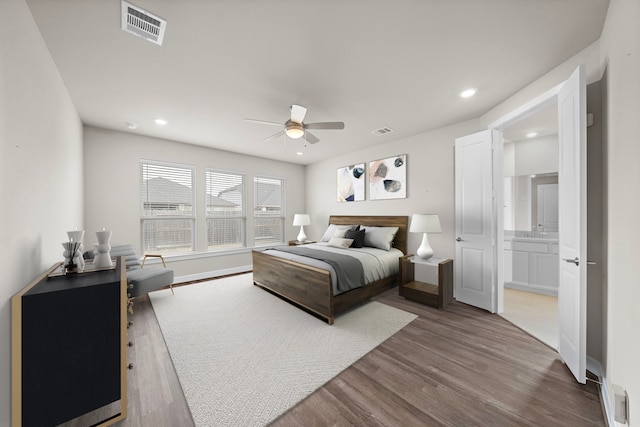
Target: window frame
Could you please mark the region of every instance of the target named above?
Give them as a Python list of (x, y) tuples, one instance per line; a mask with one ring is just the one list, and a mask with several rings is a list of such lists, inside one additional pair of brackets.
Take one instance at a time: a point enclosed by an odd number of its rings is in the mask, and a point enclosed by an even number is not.
[[(233, 250), (247, 248), (247, 185), (246, 174), (242, 172), (225, 170), (207, 167), (205, 170), (205, 213), (204, 217), (205, 223), (205, 245), (208, 252), (216, 252)], [(235, 185), (241, 185), (242, 190), (240, 196), (241, 212), (241, 216), (215, 215), (210, 214), (208, 201), (206, 200), (210, 194), (210, 174), (218, 174), (230, 177), (240, 178), (241, 182)], [(216, 219), (223, 220), (227, 220), (231, 219), (240, 221), (240, 237), (239, 242), (236, 246), (230, 245), (220, 245), (220, 248), (210, 244), (209, 237), (209, 225), (211, 220), (215, 221)]]
[[(274, 244), (283, 244), (285, 234), (286, 202), (285, 192), (286, 182), (285, 178), (258, 174), (254, 174), (253, 179), (253, 189), (254, 193), (253, 208), (253, 233), (254, 247), (259, 247)], [(260, 180), (267, 181), (277, 181), (280, 188), (280, 196), (279, 215), (266, 215), (262, 216), (258, 214), (260, 205), (258, 198), (260, 193), (258, 186)], [(266, 239), (262, 242), (258, 243), (259, 236), (258, 229), (263, 226), (258, 224), (258, 219), (266, 219), (264, 218), (277, 219), (279, 223), (279, 236), (270, 240)]]
[[(148, 252), (159, 253), (163, 255), (181, 255), (194, 253), (196, 246), (196, 223), (197, 213), (196, 196), (197, 192), (196, 169), (194, 165), (164, 162), (145, 159), (140, 159), (139, 193), (140, 233), (140, 244), (143, 254)], [(160, 221), (185, 221), (189, 226), (188, 234), (190, 241), (185, 243), (185, 250), (158, 249), (157, 245), (153, 248), (147, 248), (147, 242), (152, 239), (144, 231), (147, 224), (157, 223)], [(185, 209), (180, 214), (154, 215), (149, 215), (148, 210), (159, 211), (164, 210), (168, 211), (181, 211), (179, 197), (185, 197), (178, 194), (181, 187), (174, 187), (177, 202), (150, 201), (148, 180), (155, 178), (163, 178), (175, 184), (190, 188), (190, 194), (185, 199), (188, 203), (183, 203), (184, 206), (190, 206), (189, 214)], [(180, 179), (186, 179), (191, 187), (165, 177), (174, 175)], [(181, 242), (177, 238), (173, 243), (174, 247), (179, 247)], [(150, 202), (156, 205), (156, 209), (147, 209)], [(167, 172), (174, 170), (170, 173), (162, 173), (162, 168)], [(154, 235), (153, 239), (158, 240), (158, 236)], [(148, 175), (157, 175), (149, 179)], [(168, 184), (164, 184), (166, 190)], [(190, 249), (186, 246), (190, 243)], [(145, 179), (147, 183), (145, 188)]]

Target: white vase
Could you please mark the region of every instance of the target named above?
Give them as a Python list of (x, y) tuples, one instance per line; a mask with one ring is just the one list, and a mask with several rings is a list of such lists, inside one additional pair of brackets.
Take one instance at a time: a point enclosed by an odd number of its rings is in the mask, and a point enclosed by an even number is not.
[(98, 268), (111, 267), (112, 263), (110, 253), (111, 246), (110, 243), (111, 235), (111, 231), (97, 231), (96, 234), (99, 243), (96, 246), (97, 255), (95, 257), (93, 262), (95, 267)]

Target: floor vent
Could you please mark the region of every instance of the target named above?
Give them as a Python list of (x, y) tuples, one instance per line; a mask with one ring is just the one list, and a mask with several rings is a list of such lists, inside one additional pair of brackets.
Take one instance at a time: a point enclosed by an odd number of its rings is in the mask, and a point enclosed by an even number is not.
[(378, 136), (387, 134), (393, 132), (393, 129), (392, 129), (388, 127), (385, 127), (372, 131), (373, 134)]
[(144, 10), (125, 1), (122, 1), (121, 29), (125, 31), (140, 37), (158, 45), (162, 45), (166, 25), (166, 21)]

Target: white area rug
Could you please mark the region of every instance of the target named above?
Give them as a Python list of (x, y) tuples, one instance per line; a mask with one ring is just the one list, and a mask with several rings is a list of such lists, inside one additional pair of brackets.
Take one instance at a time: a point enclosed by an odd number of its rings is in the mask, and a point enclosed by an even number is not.
[(177, 288), (173, 297), (168, 290), (154, 292), (149, 295), (195, 422), (197, 426), (251, 426), (266, 425), (327, 382), (417, 317), (413, 314), (373, 301), (337, 317), (335, 323), (331, 326), (253, 285), (251, 273)]

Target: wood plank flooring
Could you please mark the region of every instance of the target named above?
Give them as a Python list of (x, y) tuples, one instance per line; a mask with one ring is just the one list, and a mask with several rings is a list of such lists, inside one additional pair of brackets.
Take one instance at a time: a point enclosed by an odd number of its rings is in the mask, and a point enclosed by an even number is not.
[[(375, 298), (380, 302), (418, 314), (418, 318), (275, 421), (274, 426), (540, 426), (552, 425), (573, 426), (606, 426), (600, 402), (598, 386), (594, 383), (578, 384), (553, 350), (498, 316), (455, 302), (442, 311), (399, 298), (396, 287)], [(117, 426), (193, 426), (192, 420), (148, 297), (137, 298), (130, 335), (135, 342), (130, 355), (135, 367), (129, 377), (129, 416)]]

